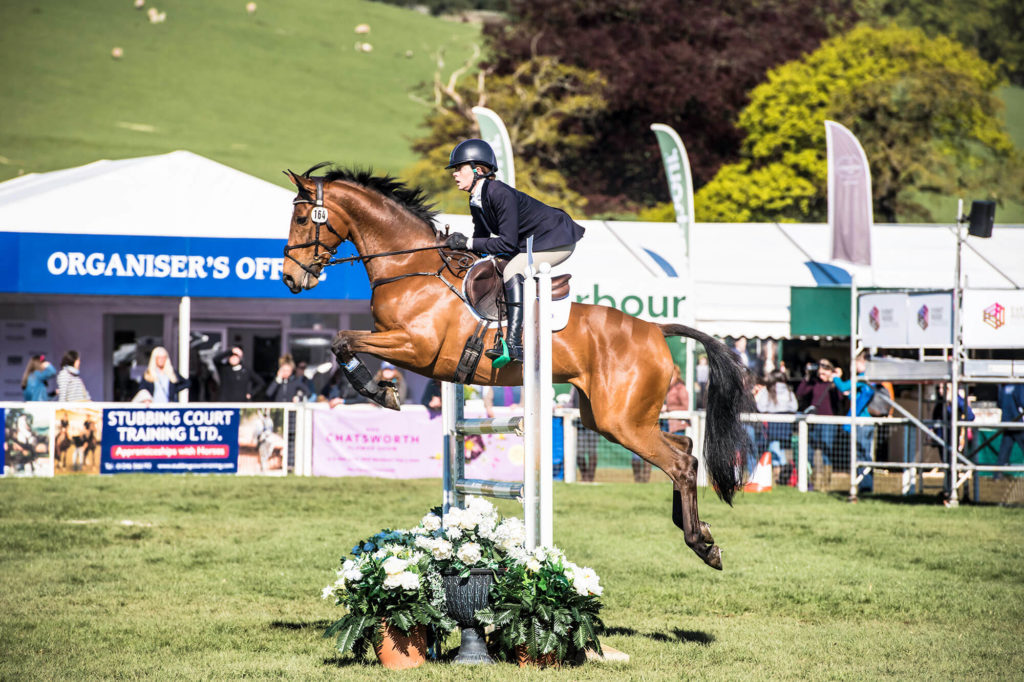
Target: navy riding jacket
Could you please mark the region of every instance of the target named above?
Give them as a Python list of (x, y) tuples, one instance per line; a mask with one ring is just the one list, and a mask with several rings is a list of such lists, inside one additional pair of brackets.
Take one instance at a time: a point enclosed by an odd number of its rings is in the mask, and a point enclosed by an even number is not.
[(497, 180), (486, 180), (481, 193), (482, 208), (471, 206), (474, 228), (472, 250), (484, 253), (514, 255), (526, 251), (527, 237), (534, 236), (534, 251), (550, 250), (573, 244), (581, 239), (585, 230), (560, 209), (553, 208)]

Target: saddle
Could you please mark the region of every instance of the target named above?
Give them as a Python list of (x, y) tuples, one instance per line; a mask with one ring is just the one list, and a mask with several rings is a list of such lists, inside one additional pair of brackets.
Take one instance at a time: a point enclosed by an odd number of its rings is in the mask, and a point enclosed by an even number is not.
[[(464, 279), (463, 288), (467, 301), (480, 317), (490, 321), (500, 321), (504, 316), (502, 302), (504, 295), (502, 276), (508, 260), (487, 257), (480, 260), (470, 268)], [(569, 280), (572, 274), (563, 274), (552, 277), (552, 300), (560, 300), (566, 298), (570, 292)]]

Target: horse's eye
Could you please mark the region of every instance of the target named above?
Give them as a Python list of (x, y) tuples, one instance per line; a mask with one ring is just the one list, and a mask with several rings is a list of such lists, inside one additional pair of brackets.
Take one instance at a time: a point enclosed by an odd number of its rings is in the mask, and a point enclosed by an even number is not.
[(308, 220), (307, 216), (297, 216), (295, 220), (295, 222), (299, 225), (304, 225), (306, 224)]

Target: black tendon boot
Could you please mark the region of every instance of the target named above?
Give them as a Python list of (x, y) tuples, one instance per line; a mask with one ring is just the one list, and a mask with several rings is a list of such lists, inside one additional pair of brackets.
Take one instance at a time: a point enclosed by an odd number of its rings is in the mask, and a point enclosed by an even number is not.
[(524, 355), (523, 348), (523, 317), (524, 283), (525, 279), (523, 275), (515, 275), (512, 279), (505, 283), (505, 292), (507, 308), (507, 334), (506, 332), (509, 359), (513, 362), (523, 362)]

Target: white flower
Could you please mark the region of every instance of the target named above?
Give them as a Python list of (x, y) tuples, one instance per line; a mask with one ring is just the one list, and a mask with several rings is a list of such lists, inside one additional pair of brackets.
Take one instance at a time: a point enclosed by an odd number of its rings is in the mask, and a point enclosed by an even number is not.
[(599, 578), (594, 570), (588, 567), (579, 568), (574, 566), (571, 572), (567, 571), (570, 579), (576, 592), (582, 596), (590, 594), (598, 596), (602, 595), (603, 589), (599, 583)]
[(372, 558), (379, 560), (382, 560), (390, 554), (386, 549), (381, 548), (372, 553)]
[(547, 554), (545, 549), (543, 546), (539, 546), (534, 550), (533, 555), (536, 559), (542, 562), (547, 559)]
[(341, 579), (350, 582), (356, 582), (362, 579), (362, 571), (358, 568), (354, 568), (344, 572)]
[(431, 550), (434, 544), (434, 539), (426, 536), (421, 536), (416, 538), (414, 542), (416, 546), (426, 550)]
[(445, 530), (445, 535), (449, 538), (455, 540), (459, 539), (463, 536), (463, 531), (458, 526), (454, 525), (450, 526), (446, 525)]
[(384, 581), (384, 587), (388, 589), (394, 589), (399, 588), (409, 590), (414, 590), (419, 588), (419, 575), (409, 572), (401, 572), (394, 574), (389, 574)]
[(447, 529), (459, 527), (461, 518), (463, 514), (463, 510), (456, 507), (451, 507), (448, 512), (444, 515), (443, 522), (443, 526)]
[(421, 522), (423, 527), (429, 532), (433, 532), (437, 530), (441, 527), (441, 519), (435, 514), (431, 513), (424, 516)]
[(430, 547), (432, 556), (435, 560), (444, 560), (452, 558), (452, 551), (453, 547), (451, 542), (440, 538), (435, 540), (431, 549)]
[(401, 559), (394, 556), (392, 556), (383, 562), (383, 568), (388, 575), (394, 575), (403, 572), (409, 564), (409, 561)]
[(334, 586), (329, 584), (328, 586), (324, 587), (322, 593), (322, 598), (325, 600), (330, 598), (333, 594)]
[(481, 546), (477, 543), (469, 542), (460, 546), (457, 552), (457, 558), (466, 564), (473, 564), (480, 560), (481, 556)]
[(525, 565), (527, 569), (531, 572), (536, 572), (540, 570), (542, 563), (533, 557), (529, 557), (526, 561)]

